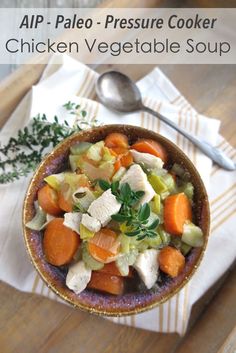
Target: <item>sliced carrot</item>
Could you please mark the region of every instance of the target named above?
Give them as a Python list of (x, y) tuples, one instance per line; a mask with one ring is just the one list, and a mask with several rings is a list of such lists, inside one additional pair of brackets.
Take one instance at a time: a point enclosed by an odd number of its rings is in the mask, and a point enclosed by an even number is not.
[(114, 164), (114, 174), (119, 170), (121, 166), (121, 162), (119, 158), (118, 158)]
[(177, 194), (171, 195), (166, 198), (164, 202), (164, 226), (166, 231), (174, 235), (181, 236), (183, 232), (183, 228), (184, 224), (187, 220), (192, 220), (192, 210), (190, 202), (186, 195), (184, 193), (181, 193)]
[(110, 229), (106, 228), (102, 228), (101, 230), (94, 235), (88, 243), (88, 249), (90, 253), (95, 259), (104, 263), (108, 263), (114, 261), (114, 259), (118, 252), (119, 251), (120, 243), (117, 239), (117, 234), (113, 231)]
[(119, 276), (115, 276), (105, 273), (98, 272), (93, 270), (90, 282), (88, 284), (88, 288), (90, 288), (109, 293), (115, 295), (120, 295), (123, 293), (124, 289), (124, 278), (123, 278)]
[(167, 157), (167, 153), (165, 149), (162, 145), (155, 141), (150, 139), (146, 139), (144, 140), (140, 140), (131, 146), (131, 148), (136, 150), (139, 152), (148, 153), (156, 156), (162, 159), (164, 163), (166, 163), (168, 158)]
[(111, 252), (102, 248), (101, 248), (96, 245), (92, 243), (89, 243), (88, 246), (88, 250), (92, 257), (98, 261), (105, 263), (112, 261), (114, 261), (114, 259), (115, 255)]
[(65, 184), (62, 184), (61, 188), (58, 193), (58, 204), (61, 209), (66, 212), (72, 212), (73, 208), (72, 198), (72, 194), (70, 186), (68, 183), (63, 183)]
[(185, 258), (180, 251), (175, 248), (168, 246), (167, 246), (160, 251), (158, 259), (160, 267), (161, 270), (173, 278), (179, 275), (182, 271), (185, 265)]
[(109, 148), (109, 152), (112, 153), (110, 154), (116, 157), (117, 155), (117, 153), (111, 148)]
[(58, 200), (58, 196), (57, 192), (53, 189), (47, 184), (48, 185), (43, 186), (38, 192), (38, 202), (40, 206), (45, 212), (50, 214), (54, 216), (57, 216), (61, 214), (62, 212), (61, 208), (59, 207)]
[(120, 158), (121, 166), (125, 167), (126, 168), (130, 166), (132, 163), (133, 165), (133, 157), (131, 153), (131, 152), (128, 151), (125, 155), (124, 153)]
[(72, 259), (78, 248), (80, 244), (80, 239), (78, 234), (67, 227), (63, 224), (64, 218), (55, 218), (48, 224), (44, 233), (43, 242), (43, 247), (44, 253), (46, 258), (49, 263), (56, 266), (60, 266), (69, 263)]
[(105, 139), (105, 143), (106, 147), (112, 148), (115, 147), (119, 147), (128, 148), (128, 144), (129, 145), (127, 136), (121, 133), (110, 133)]
[(123, 147), (114, 147), (109, 149), (112, 151), (113, 151), (113, 153), (117, 156), (125, 154), (128, 152), (128, 149)]
[[(97, 271), (100, 272), (105, 273), (116, 276), (122, 276), (122, 275), (119, 270), (118, 267), (117, 267), (115, 262), (113, 262), (105, 264), (103, 268)], [(127, 277), (132, 277), (133, 275), (131, 267), (130, 268), (129, 273)]]

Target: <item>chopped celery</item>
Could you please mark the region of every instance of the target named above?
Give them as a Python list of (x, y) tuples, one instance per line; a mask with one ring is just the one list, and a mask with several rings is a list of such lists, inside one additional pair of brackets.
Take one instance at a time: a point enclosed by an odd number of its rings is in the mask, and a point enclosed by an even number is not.
[(87, 157), (92, 160), (97, 162), (101, 161), (102, 157), (102, 151), (104, 147), (104, 141), (101, 141), (91, 145), (87, 152)]
[(167, 170), (163, 168), (159, 169), (156, 169), (156, 168), (152, 170), (152, 173), (158, 176), (163, 176), (167, 174), (169, 172)]
[(103, 153), (102, 160), (105, 161), (112, 161), (114, 162), (116, 158), (115, 156), (111, 154), (109, 148), (105, 147), (103, 147)]
[(180, 237), (176, 236), (172, 236), (171, 239), (171, 245), (178, 249), (181, 249), (182, 242)]
[(122, 276), (127, 276), (129, 272), (129, 266), (128, 264), (126, 255), (123, 255), (119, 256), (115, 262), (118, 269)]
[(119, 236), (119, 240), (121, 245), (121, 253), (127, 254), (130, 250), (130, 240), (132, 239), (124, 234), (122, 234)]
[(170, 243), (171, 239), (171, 235), (164, 230), (162, 226), (159, 226), (158, 230), (157, 231), (160, 236), (162, 241), (162, 245), (165, 246), (166, 246)]
[(192, 248), (191, 246), (182, 242), (181, 247), (180, 249), (182, 253), (184, 256), (187, 255)]
[(87, 244), (83, 244), (82, 249), (82, 259), (87, 267), (92, 270), (99, 270), (103, 268), (104, 266), (104, 264), (94, 259), (90, 254), (87, 248)]
[(176, 188), (176, 184), (174, 179), (172, 175), (168, 173), (166, 173), (166, 174), (162, 176), (162, 179), (167, 187), (168, 191), (173, 192)]
[(157, 232), (156, 237), (150, 238), (146, 238), (143, 240), (144, 244), (148, 246), (148, 248), (154, 248), (158, 249), (162, 244), (162, 240), (159, 234)]
[(157, 174), (152, 173), (150, 175), (149, 173), (148, 179), (149, 183), (150, 183), (157, 194), (160, 194), (165, 192), (169, 190), (168, 189), (166, 185), (160, 176), (155, 175)]
[(96, 198), (93, 192), (86, 187), (80, 187), (73, 193), (72, 197), (74, 202), (79, 209), (83, 212), (87, 211), (90, 205)]
[(48, 223), (46, 218), (46, 214), (38, 204), (39, 203), (35, 203), (36, 212), (35, 215), (31, 221), (30, 221), (25, 224), (27, 228), (38, 231), (42, 230), (47, 224)]
[(114, 167), (113, 162), (109, 161), (106, 161), (101, 163), (98, 169), (99, 169), (99, 173), (103, 173), (107, 175), (106, 176), (104, 179), (110, 179), (112, 176), (114, 172)]
[(79, 174), (68, 172), (69, 173), (64, 173), (64, 182), (69, 185), (72, 190), (75, 191), (80, 185), (84, 185), (88, 182), (88, 178), (83, 174)]
[(84, 240), (86, 240), (91, 239), (94, 235), (95, 233), (90, 231), (90, 230), (85, 227), (81, 222), (80, 225), (80, 238)]
[(117, 258), (116, 263), (117, 267), (119, 270), (122, 276), (127, 276), (129, 272), (129, 266), (132, 266), (135, 262), (137, 258), (138, 254), (138, 250), (137, 249), (133, 249), (135, 250), (132, 250), (128, 253), (122, 255)]
[(141, 241), (137, 241), (137, 239), (135, 244), (131, 244), (130, 249), (138, 249), (139, 252), (142, 252), (149, 248), (149, 244), (143, 240)]
[(178, 192), (184, 192), (187, 197), (191, 200), (192, 200), (194, 192), (194, 188), (192, 183), (188, 182), (186, 183), (185, 183), (181, 186), (178, 188)]
[(47, 182), (47, 184), (57, 191), (61, 188), (60, 187), (61, 184), (64, 180), (65, 173), (61, 173), (57, 174), (54, 174), (50, 175), (45, 178), (44, 179), (45, 182)]
[(126, 171), (126, 168), (122, 167), (121, 166), (117, 172), (116, 172), (112, 178), (112, 181), (120, 181), (121, 179), (124, 175)]
[(161, 200), (163, 200), (170, 195), (170, 193), (167, 189), (167, 191), (161, 193), (160, 198), (161, 196)]
[(150, 203), (151, 210), (155, 213), (158, 214), (160, 214), (161, 210), (161, 198), (159, 194), (156, 194), (153, 199)]
[(202, 229), (190, 222), (184, 224), (182, 238), (181, 238), (183, 242), (191, 246), (195, 247), (199, 247), (203, 246), (204, 240)]
[(89, 147), (92, 146), (92, 143), (86, 142), (80, 142), (75, 144), (70, 147), (70, 152), (74, 155), (82, 154), (83, 153), (88, 150)]

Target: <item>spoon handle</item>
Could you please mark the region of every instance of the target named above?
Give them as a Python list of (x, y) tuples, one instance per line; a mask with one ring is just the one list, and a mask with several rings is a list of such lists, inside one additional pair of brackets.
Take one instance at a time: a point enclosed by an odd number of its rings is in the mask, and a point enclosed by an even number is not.
[(191, 135), (181, 128), (178, 125), (162, 115), (148, 107), (143, 105), (141, 109), (153, 115), (173, 128), (184, 136), (189, 140), (196, 146), (206, 155), (210, 158), (217, 164), (221, 167), (227, 170), (231, 171), (236, 169), (236, 166), (234, 162), (229, 158), (221, 151), (208, 143), (192, 135)]

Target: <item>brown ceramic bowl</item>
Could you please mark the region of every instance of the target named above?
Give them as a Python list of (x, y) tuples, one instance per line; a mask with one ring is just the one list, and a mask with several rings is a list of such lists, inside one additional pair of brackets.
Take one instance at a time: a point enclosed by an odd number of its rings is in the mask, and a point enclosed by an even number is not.
[[(88, 311), (92, 313), (114, 316), (128, 315), (145, 311), (154, 307), (167, 300), (179, 291), (189, 280), (198, 266), (205, 250), (209, 233), (209, 226), (210, 220), (208, 198), (205, 188), (199, 174), (193, 164), (183, 152), (174, 144), (164, 137), (153, 132), (139, 127), (124, 125), (107, 125), (76, 134), (70, 137), (58, 145), (42, 162), (36, 171), (29, 185), (24, 202), (23, 215), (23, 226), (25, 243), (32, 262), (39, 274), (48, 286), (61, 298), (77, 307)], [(143, 292), (128, 293), (118, 297), (89, 290), (84, 290), (81, 294), (77, 295), (65, 286), (65, 273), (61, 270), (47, 263), (44, 257), (42, 249), (42, 232), (28, 230), (24, 225), (34, 216), (34, 202), (37, 197), (37, 192), (44, 183), (43, 179), (50, 174), (61, 172), (66, 168), (70, 146), (80, 141), (96, 142), (103, 139), (111, 132), (122, 132), (128, 136), (131, 143), (135, 141), (139, 138), (146, 138), (153, 139), (159, 142), (166, 148), (171, 163), (175, 162), (183, 166), (191, 175), (191, 180), (195, 188), (194, 207), (195, 222), (201, 227), (204, 233), (204, 246), (201, 248), (193, 248), (186, 258), (186, 265), (183, 272), (177, 277), (173, 279), (169, 279), (158, 289), (147, 290)]]

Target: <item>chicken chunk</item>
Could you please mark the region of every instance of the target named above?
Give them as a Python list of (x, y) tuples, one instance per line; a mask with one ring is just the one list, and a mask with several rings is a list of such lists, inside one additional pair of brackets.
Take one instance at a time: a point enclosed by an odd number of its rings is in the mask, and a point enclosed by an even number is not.
[(77, 294), (81, 293), (86, 287), (89, 282), (91, 278), (92, 270), (86, 267), (84, 262), (83, 261), (79, 261), (71, 266), (66, 277), (66, 283), (67, 287), (74, 291)]
[(156, 194), (150, 183), (148, 182), (146, 174), (144, 172), (140, 166), (136, 164), (133, 164), (122, 178), (121, 180), (121, 184), (126, 183), (128, 183), (133, 191), (144, 191), (145, 193), (141, 199), (140, 200), (140, 204), (148, 203), (154, 196)]
[(155, 156), (148, 153), (142, 153), (135, 150), (130, 150), (131, 153), (135, 162), (138, 163), (142, 163), (146, 168), (155, 169), (160, 169), (163, 167), (164, 163), (160, 158)]
[(91, 204), (88, 209), (88, 213), (93, 217), (97, 219), (102, 225), (103, 226), (107, 225), (111, 219), (111, 215), (118, 213), (121, 207), (121, 205), (117, 200), (115, 196), (111, 193), (111, 189), (108, 189), (99, 197), (94, 201)]
[(156, 283), (158, 275), (158, 267), (159, 269), (158, 258), (159, 250), (153, 249), (147, 249), (139, 255), (135, 262), (133, 266), (137, 271), (140, 277), (144, 283), (147, 288), (148, 289), (152, 288), (155, 283)]
[(83, 214), (82, 217), (81, 224), (82, 224), (89, 230), (94, 233), (98, 232), (101, 228), (101, 224), (100, 221), (93, 217), (87, 214)]
[(78, 212), (69, 212), (64, 214), (64, 220), (63, 224), (66, 226), (79, 234), (79, 227), (81, 222), (82, 216), (82, 214)]

